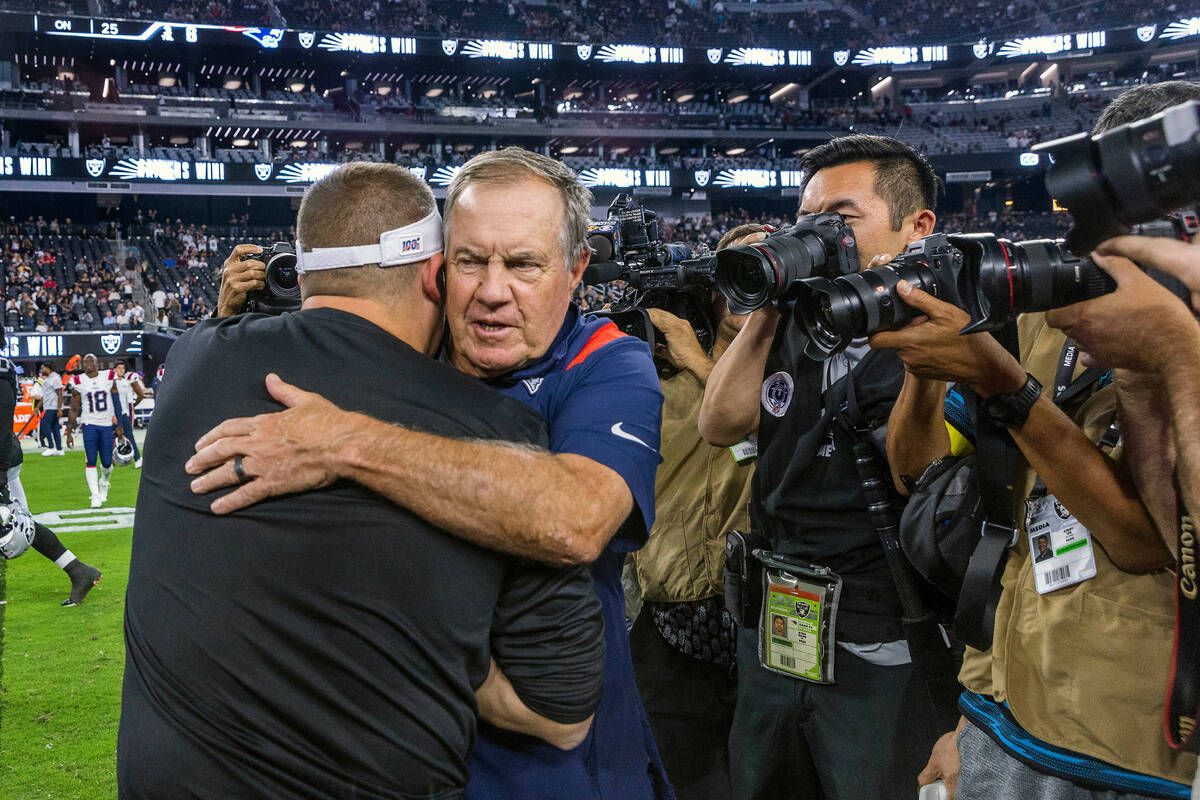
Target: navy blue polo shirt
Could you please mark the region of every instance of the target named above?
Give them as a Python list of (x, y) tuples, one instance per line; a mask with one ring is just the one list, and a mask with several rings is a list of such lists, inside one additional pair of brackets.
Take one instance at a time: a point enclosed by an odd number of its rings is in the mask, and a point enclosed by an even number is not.
[(672, 796), (635, 682), (627, 631), (621, 573), (624, 556), (644, 546), (654, 518), (654, 481), (659, 455), (662, 396), (648, 345), (623, 334), (609, 320), (584, 317), (573, 304), (553, 344), (542, 358), (527, 367), (486, 383), (537, 410), (548, 423), (551, 452), (580, 454), (614, 470), (626, 481), (637, 507), (590, 569), (604, 616), (606, 653), (603, 695), (589, 735), (580, 746), (566, 753), (535, 738), (503, 731), (481, 721), (476, 746), (469, 763), (468, 800), (519, 798), (523, 800), (647, 800)]

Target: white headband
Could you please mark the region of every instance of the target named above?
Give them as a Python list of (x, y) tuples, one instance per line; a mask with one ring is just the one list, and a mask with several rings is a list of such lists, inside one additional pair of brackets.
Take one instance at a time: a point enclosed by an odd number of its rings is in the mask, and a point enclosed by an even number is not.
[(301, 241), (296, 241), (297, 269), (300, 273), (378, 263), (382, 267), (396, 266), (422, 261), (443, 250), (442, 221), (436, 207), (428, 216), (410, 225), (384, 232), (377, 245), (319, 248), (305, 252)]

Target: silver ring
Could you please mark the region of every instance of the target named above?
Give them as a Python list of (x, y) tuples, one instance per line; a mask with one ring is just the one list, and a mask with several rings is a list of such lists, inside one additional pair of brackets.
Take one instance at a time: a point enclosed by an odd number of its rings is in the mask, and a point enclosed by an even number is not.
[(242, 456), (239, 455), (234, 457), (233, 462), (234, 471), (240, 483), (245, 483), (249, 478), (245, 472), (243, 466), (243, 461)]

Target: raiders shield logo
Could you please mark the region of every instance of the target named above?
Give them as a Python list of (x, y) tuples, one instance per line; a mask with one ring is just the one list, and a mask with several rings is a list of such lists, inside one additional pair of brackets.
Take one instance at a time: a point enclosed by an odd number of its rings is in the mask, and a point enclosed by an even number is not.
[(714, 65), (720, 63), (723, 53), (723, 49), (719, 48), (709, 48), (706, 52), (709, 62)]
[(254, 172), (256, 177), (261, 181), (265, 181), (269, 179), (272, 171), (272, 165), (268, 163), (258, 163), (254, 165)]
[(298, 36), (299, 42), (303, 48), (308, 49), (312, 46), (315, 40), (315, 32), (299, 32)]
[(589, 61), (593, 52), (593, 46), (589, 44), (576, 45), (576, 50), (578, 58), (582, 61)]
[(839, 51), (835, 51), (833, 56), (836, 66), (845, 66), (849, 59), (849, 51), (843, 50)]
[(446, 56), (452, 56), (456, 53), (458, 46), (458, 39), (445, 39), (441, 41), (442, 50)]
[(94, 178), (98, 178), (102, 175), (106, 164), (106, 160), (102, 158), (98, 159), (87, 159), (85, 162), (85, 168), (88, 174)]
[(989, 55), (990, 47), (987, 41), (981, 41), (976, 43), (972, 47), (973, 56), (977, 59), (984, 59)]
[(101, 347), (106, 354), (113, 355), (117, 353), (120, 349), (122, 339), (122, 335), (118, 333), (116, 334), (103, 334), (100, 338)]
[(777, 418), (784, 416), (790, 404), (794, 389), (793, 379), (789, 373), (780, 371), (768, 377), (763, 383), (761, 395), (762, 406), (769, 413)]
[(695, 181), (698, 186), (703, 187), (708, 185), (711, 175), (711, 170), (695, 170), (694, 175)]
[(1157, 32), (1157, 24), (1150, 24), (1152, 25), (1141, 26), (1136, 29), (1136, 35), (1139, 41), (1144, 43), (1148, 43), (1153, 40)]

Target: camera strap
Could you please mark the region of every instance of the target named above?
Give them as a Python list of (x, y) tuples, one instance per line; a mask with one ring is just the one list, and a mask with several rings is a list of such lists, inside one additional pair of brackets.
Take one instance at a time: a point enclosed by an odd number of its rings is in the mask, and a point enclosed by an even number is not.
[(1088, 368), (1076, 380), (1072, 379), (1080, 351), (1076, 342), (1068, 338), (1063, 347), (1056, 370), (1052, 398), (1054, 403), (1061, 408), (1107, 374), (1108, 370), (1097, 367)]
[[(976, 442), (976, 474), (984, 517), (981, 527), (981, 538), (968, 563), (956, 609), (954, 627), (957, 638), (976, 649), (986, 651), (992, 646), (995, 615), (1001, 592), (1001, 579), (1006, 552), (1016, 541), (1018, 533), (1013, 504), (1014, 493), (1013, 476), (1016, 472), (1018, 451), (1007, 430), (993, 422), (981, 409), (981, 399), (965, 385), (962, 390), (968, 398), (975, 420)], [(1012, 321), (992, 335), (1019, 360), (1019, 344), (1016, 323)]]
[(1194, 519), (1185, 507), (1178, 474), (1175, 474), (1175, 485), (1177, 512), (1178, 559), (1176, 581), (1176, 626), (1171, 679), (1168, 688), (1165, 725), (1168, 742), (1172, 748), (1200, 754), (1200, 736), (1195, 735), (1196, 722), (1200, 715), (1200, 598), (1197, 591), (1197, 533)]

